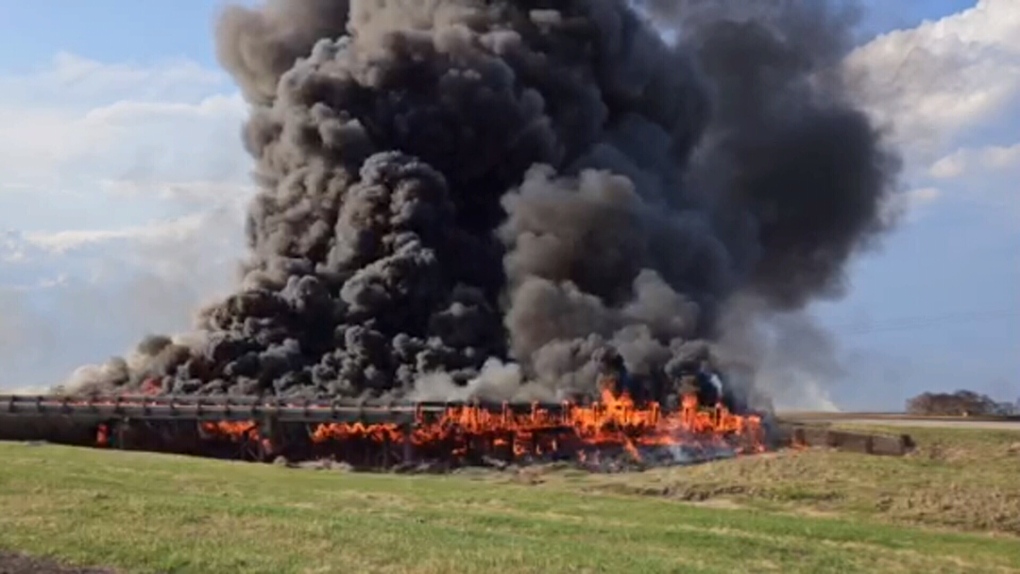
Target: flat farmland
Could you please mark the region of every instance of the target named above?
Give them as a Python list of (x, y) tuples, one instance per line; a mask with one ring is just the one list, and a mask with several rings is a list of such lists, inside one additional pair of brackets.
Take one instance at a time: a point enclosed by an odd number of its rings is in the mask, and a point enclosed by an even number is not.
[(394, 573), (571, 572), (1020, 572), (1020, 432), (910, 428), (920, 447), (908, 457), (892, 458), (816, 450), (778, 453), (640, 473), (593, 475), (566, 467), (546, 466), (502, 471), (467, 470), (439, 476), (356, 473), (227, 462), (153, 454), (0, 442), (0, 554), (50, 559), (66, 566), (94, 566), (118, 572), (382, 572)]

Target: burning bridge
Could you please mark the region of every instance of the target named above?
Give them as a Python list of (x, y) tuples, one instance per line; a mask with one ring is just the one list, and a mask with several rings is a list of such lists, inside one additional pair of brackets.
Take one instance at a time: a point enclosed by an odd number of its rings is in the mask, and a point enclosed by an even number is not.
[(453, 465), (522, 463), (553, 460), (572, 460), (588, 466), (598, 466), (612, 460), (646, 465), (674, 464), (766, 450), (766, 436), (761, 416), (732, 414), (721, 404), (703, 408), (694, 394), (684, 395), (678, 409), (666, 412), (656, 402), (638, 406), (627, 396), (604, 391), (599, 401), (589, 404), (434, 403), (341, 399), (324, 400), (223, 396), (0, 396), (0, 440), (43, 440), (57, 443), (267, 461), (282, 455), (290, 460), (333, 458), (365, 469), (434, 462)]

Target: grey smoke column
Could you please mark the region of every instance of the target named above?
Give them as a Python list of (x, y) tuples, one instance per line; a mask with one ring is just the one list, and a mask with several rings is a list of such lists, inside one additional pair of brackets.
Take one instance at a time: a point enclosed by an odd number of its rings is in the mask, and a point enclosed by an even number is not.
[(521, 1), (477, 0), (271, 0), (260, 9), (226, 9), (217, 27), (218, 55), (252, 106), (243, 136), (261, 189), (249, 212), (249, 257), (240, 291), (200, 314), (205, 340), (181, 345), (161, 337), (144, 342), (134, 360), (111, 365), (89, 385), (136, 385), (155, 376), (167, 392), (258, 392), (359, 395), (464, 387), (503, 398), (556, 396), (593, 388), (595, 368), (591, 355), (611, 343), (634, 375), (653, 379), (709, 354), (721, 307), (736, 293), (755, 293), (777, 309), (797, 309), (816, 296), (838, 294), (847, 258), (884, 231), (878, 215), (899, 166), (868, 119), (848, 103), (838, 70), (852, 21), (822, 1), (748, 3), (691, 1), (645, 6), (679, 35), (673, 48), (624, 0)]

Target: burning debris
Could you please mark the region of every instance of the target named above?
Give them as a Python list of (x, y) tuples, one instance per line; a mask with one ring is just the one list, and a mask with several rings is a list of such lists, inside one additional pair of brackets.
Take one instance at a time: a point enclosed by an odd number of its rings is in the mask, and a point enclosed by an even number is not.
[(132, 396), (77, 398), (8, 398), (6, 412), (0, 409), (0, 439), (5, 439), (11, 419), (41, 417), (43, 423), (56, 418), (79, 423), (79, 427), (94, 428), (94, 445), (103, 448), (124, 448), (188, 453), (267, 461), (282, 457), (297, 460), (334, 460), (358, 468), (428, 465), (455, 466), (474, 465), (497, 466), (543, 462), (570, 462), (592, 470), (683, 464), (764, 451), (769, 440), (762, 416), (734, 414), (719, 402), (710, 409), (700, 408), (696, 392), (684, 393), (679, 411), (666, 412), (655, 402), (639, 404), (613, 384), (604, 382), (600, 400), (587, 404), (406, 403), (351, 401), (343, 402), (315, 401), (289, 404), (286, 399), (267, 400), (251, 397), (238, 403), (227, 397), (217, 400), (198, 397)]
[[(625, 0), (376, 2), (365, 0), (268, 0), (262, 8), (230, 7), (217, 26), (217, 53), (251, 105), (243, 136), (260, 190), (248, 213), (248, 256), (238, 292), (201, 312), (196, 332), (186, 337), (150, 337), (129, 357), (78, 372), (67, 387), (78, 393), (150, 390), (163, 394), (405, 398), (416, 400), (571, 401), (569, 414), (524, 420), (463, 408), (409, 438), (462, 450), (477, 439), (516, 452), (520, 437), (563, 426), (567, 439), (634, 451), (678, 448), (687, 434), (756, 435), (757, 417), (733, 415), (761, 405), (752, 377), (734, 377), (719, 360), (720, 313), (735, 295), (754, 295), (769, 309), (798, 310), (814, 297), (839, 293), (848, 257), (886, 229), (880, 214), (899, 166), (877, 131), (845, 95), (839, 61), (850, 45), (850, 23), (845, 14), (820, 1), (770, 3), (750, 12), (742, 3), (710, 2), (651, 23)], [(408, 438), (387, 426), (321, 426), (313, 437), (384, 441)], [(629, 403), (598, 385), (606, 370), (615, 372)], [(653, 24), (678, 30), (676, 45), (663, 41)], [(690, 401), (715, 411), (697, 415)], [(238, 430), (211, 426), (206, 432)]]
[(409, 435), (397, 425), (371, 425), (336, 423), (318, 426), (311, 436), (314, 443), (362, 441), (398, 444), (408, 441), (428, 459), (451, 455), (456, 460), (478, 461), (485, 458), (511, 461), (552, 459), (575, 460), (584, 465), (598, 465), (603, 457), (624, 453), (632, 461), (640, 463), (651, 457), (657, 464), (670, 463), (675, 464), (762, 451), (765, 447), (765, 436), (760, 417), (732, 415), (721, 403), (711, 412), (699, 411), (696, 395), (686, 395), (682, 410), (672, 413), (662, 412), (656, 403), (640, 408), (626, 393), (618, 396), (606, 390), (601, 401), (590, 406), (566, 404), (555, 412), (535, 406), (529, 413), (517, 414), (505, 407), (499, 413), (472, 406), (451, 407), (433, 421), (419, 420)]
[(910, 437), (841, 432), (819, 426), (778, 423), (766, 415), (736, 415), (719, 402), (709, 409), (699, 404), (697, 392), (685, 391), (678, 411), (665, 411), (655, 402), (640, 404), (607, 382), (599, 401), (589, 403), (419, 403), (355, 399), (315, 400), (259, 397), (138, 395), (109, 397), (0, 396), (0, 440), (44, 441), (107, 448), (152, 451), (323, 467), (372, 470), (386, 469), (432, 471), (468, 466), (483, 466), (507, 469), (540, 463), (568, 464), (593, 471), (606, 472), (702, 462), (781, 448), (827, 447), (868, 454), (902, 456), (915, 447)]

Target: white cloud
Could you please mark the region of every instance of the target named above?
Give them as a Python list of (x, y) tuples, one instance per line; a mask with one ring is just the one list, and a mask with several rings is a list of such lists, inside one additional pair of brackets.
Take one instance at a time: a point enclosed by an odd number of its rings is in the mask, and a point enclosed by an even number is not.
[(914, 206), (919, 207), (926, 205), (936, 200), (940, 197), (941, 193), (939, 189), (932, 187), (926, 187), (911, 190), (906, 193), (909, 203)]
[[(222, 73), (180, 60), (146, 66), (101, 63), (62, 53), (48, 67), (26, 75), (0, 77), (0, 177), (0, 229), (41, 227), (50, 230), (73, 226), (130, 225), (142, 210), (146, 218), (165, 216), (170, 206), (140, 205), (138, 199), (126, 206), (121, 198), (104, 196), (111, 182), (123, 181), (150, 188), (174, 188), (177, 196), (187, 196), (190, 189), (205, 189), (230, 183), (238, 187), (247, 184), (249, 163), (238, 134), (247, 109), (239, 95)], [(62, 216), (63, 221), (51, 221), (53, 216)]]
[(942, 146), (952, 143), (961, 133), (992, 121), (1003, 113), (1013, 110), (1020, 94), (1020, 5), (1014, 0), (979, 0), (974, 7), (936, 21), (926, 21), (914, 28), (894, 31), (880, 36), (853, 52), (847, 62), (852, 78), (874, 114), (885, 123), (893, 123), (897, 139), (911, 146), (913, 154), (937, 154)]
[(56, 254), (64, 254), (69, 251), (88, 245), (121, 240), (126, 240), (150, 243), (174, 242), (196, 232), (203, 221), (200, 213), (182, 218), (150, 225), (115, 229), (77, 230), (68, 230), (51, 233), (29, 233), (24, 236), (26, 243)]
[(133, 199), (141, 197), (149, 197), (180, 202), (186, 204), (207, 204), (228, 199), (246, 196), (252, 193), (252, 186), (245, 184), (238, 184), (231, 181), (202, 180), (180, 181), (152, 181), (125, 179), (99, 180), (100, 186), (104, 192), (112, 196)]
[(946, 156), (937, 161), (929, 168), (928, 173), (931, 177), (938, 179), (950, 179), (960, 176), (964, 171), (966, 167), (963, 157), (959, 154), (954, 154), (949, 156)]
[(127, 348), (148, 332), (171, 332), (188, 327), (195, 307), (234, 284), (236, 261), (242, 253), (244, 208), (252, 190), (247, 173), (251, 164), (241, 145), (240, 130), (247, 109), (223, 74), (183, 60), (146, 65), (101, 63), (61, 53), (44, 70), (0, 79), (0, 201), (0, 361), (8, 378), (0, 385), (27, 386), (53, 383), (81, 363), (98, 361)]
[[(54, 232), (8, 233), (0, 257), (0, 269), (5, 280), (0, 281), (0, 360), (9, 379), (0, 384), (36, 385), (56, 383), (80, 364), (101, 361), (112, 353), (126, 351), (148, 333), (172, 333), (190, 327), (194, 311), (212, 298), (227, 292), (235, 283), (238, 257), (242, 250), (241, 207), (237, 201), (233, 206), (208, 208), (182, 217), (132, 227), (72, 230)], [(21, 254), (19, 258), (3, 257), (9, 252)]]
[(126, 62), (113, 63), (101, 62), (60, 51), (44, 66), (30, 73), (0, 77), (0, 90), (5, 100), (28, 106), (51, 105), (65, 109), (85, 109), (129, 95), (134, 98), (149, 101), (192, 101), (224, 89), (229, 85), (229, 80), (220, 70), (210, 69), (188, 60), (170, 60), (148, 65)]
[(931, 177), (939, 179), (951, 179), (981, 171), (994, 172), (992, 171), (1006, 172), (1012, 170), (1020, 170), (1020, 143), (1009, 146), (987, 146), (975, 148), (961, 148), (941, 158), (932, 164), (928, 170)]
[(953, 189), (955, 198), (973, 205), (989, 209), (990, 218), (1006, 222), (1014, 230), (1020, 222), (1020, 194), (1017, 189), (1020, 178), (1020, 143), (1009, 146), (989, 146), (961, 148), (940, 158), (929, 166), (927, 172), (930, 177)]
[(1020, 131), (1020, 3), (1013, 0), (979, 0), (974, 7), (935, 21), (925, 21), (916, 27), (883, 34), (854, 51), (846, 60), (849, 72), (862, 102), (879, 122), (892, 128), (893, 137), (906, 157), (906, 184), (912, 189), (891, 208), (913, 211), (922, 206), (927, 212), (937, 202), (963, 202), (972, 206), (997, 208), (1014, 226), (1019, 212), (1014, 183), (1020, 175), (1020, 144), (984, 145), (998, 130), (1007, 140)]
[(244, 104), (237, 95), (211, 95), (195, 103), (165, 102), (142, 102), (125, 99), (83, 111), (73, 111), (62, 108), (25, 108), (6, 103), (0, 96), (0, 121), (5, 127), (0, 139), (0, 173), (6, 183), (23, 189), (66, 190), (94, 184), (99, 179), (135, 179), (143, 177), (151, 181), (223, 180), (242, 181), (246, 175), (247, 159), (240, 150), (239, 126), (244, 116)]

